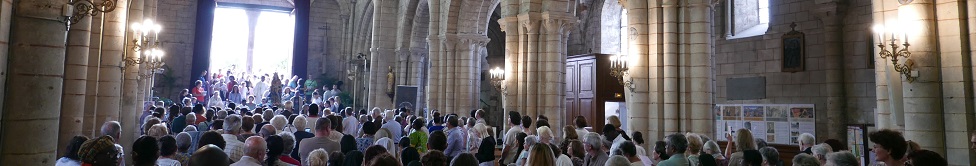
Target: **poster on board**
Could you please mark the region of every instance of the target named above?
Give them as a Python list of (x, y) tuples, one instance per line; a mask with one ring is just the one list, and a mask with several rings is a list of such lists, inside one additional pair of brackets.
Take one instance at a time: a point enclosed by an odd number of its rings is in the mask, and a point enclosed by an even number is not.
[(728, 133), (732, 133), (736, 130), (745, 128), (752, 131), (753, 137), (763, 139), (772, 144), (797, 144), (796, 139), (800, 133), (808, 133), (815, 134), (815, 106), (812, 104), (720, 104), (713, 108), (715, 123), (716, 134), (714, 138), (721, 141), (726, 141), (724, 135)]

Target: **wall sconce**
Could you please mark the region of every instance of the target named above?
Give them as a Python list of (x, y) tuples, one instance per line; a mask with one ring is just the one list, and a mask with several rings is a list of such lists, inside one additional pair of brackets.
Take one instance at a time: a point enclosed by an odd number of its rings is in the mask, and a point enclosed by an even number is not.
[(68, 16), (68, 20), (69, 24), (75, 24), (88, 15), (95, 16), (99, 13), (107, 13), (111, 12), (115, 10), (117, 5), (117, 0), (101, 0), (101, 3), (95, 3), (91, 0), (76, 0), (65, 5), (62, 11), (65, 16)]
[(490, 81), (491, 85), (499, 91), (504, 94), (507, 94), (504, 89), (502, 85), (503, 80), (504, 81), (505, 73), (504, 69), (499, 68), (501, 67), (496, 67), (496, 68), (489, 70), (490, 77)]
[(624, 76), (628, 74), (629, 67), (627, 63), (627, 56), (621, 55), (617, 55), (611, 57), (610, 75), (616, 79), (619, 83), (627, 88), (633, 93), (636, 87), (633, 83), (633, 78), (629, 78), (628, 80), (624, 81)]
[[(907, 81), (910, 83), (915, 81), (919, 77), (917, 71), (912, 71), (914, 63), (914, 61), (910, 59), (911, 53), (908, 49), (910, 45), (908, 42), (907, 33), (899, 30), (891, 30), (889, 38), (885, 31), (885, 27), (881, 25), (876, 25), (872, 28), (877, 35), (879, 42), (877, 46), (881, 49), (879, 54), (882, 59), (890, 59), (895, 71), (905, 76)], [(901, 47), (895, 43), (899, 40), (899, 36), (903, 42)], [(906, 59), (904, 64), (899, 64), (899, 57)]]

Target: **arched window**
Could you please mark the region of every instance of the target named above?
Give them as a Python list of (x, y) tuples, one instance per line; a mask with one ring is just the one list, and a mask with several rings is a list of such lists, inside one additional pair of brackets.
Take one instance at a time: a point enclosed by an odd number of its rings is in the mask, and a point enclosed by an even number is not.
[(769, 11), (769, 0), (727, 0), (726, 25), (726, 39), (735, 39), (763, 35), (768, 30), (770, 18)]

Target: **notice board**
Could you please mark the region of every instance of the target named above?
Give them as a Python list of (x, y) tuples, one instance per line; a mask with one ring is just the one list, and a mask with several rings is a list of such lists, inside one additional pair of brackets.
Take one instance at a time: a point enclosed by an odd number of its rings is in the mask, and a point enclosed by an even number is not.
[(715, 130), (715, 139), (721, 141), (728, 141), (724, 134), (743, 128), (750, 129), (754, 138), (764, 139), (767, 143), (774, 144), (789, 144), (796, 145), (798, 136), (802, 133), (806, 133), (815, 134), (815, 105), (811, 104), (719, 104), (714, 107), (713, 111)]

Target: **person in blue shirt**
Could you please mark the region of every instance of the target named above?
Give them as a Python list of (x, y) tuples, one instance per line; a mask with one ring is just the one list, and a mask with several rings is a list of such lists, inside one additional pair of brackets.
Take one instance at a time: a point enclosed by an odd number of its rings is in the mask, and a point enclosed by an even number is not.
[(463, 152), (464, 152), (464, 139), (463, 134), (459, 127), (459, 124), (457, 116), (449, 116), (445, 119), (447, 119), (447, 128), (446, 133), (448, 137), (447, 142), (447, 149), (444, 150), (445, 155), (452, 158)]

